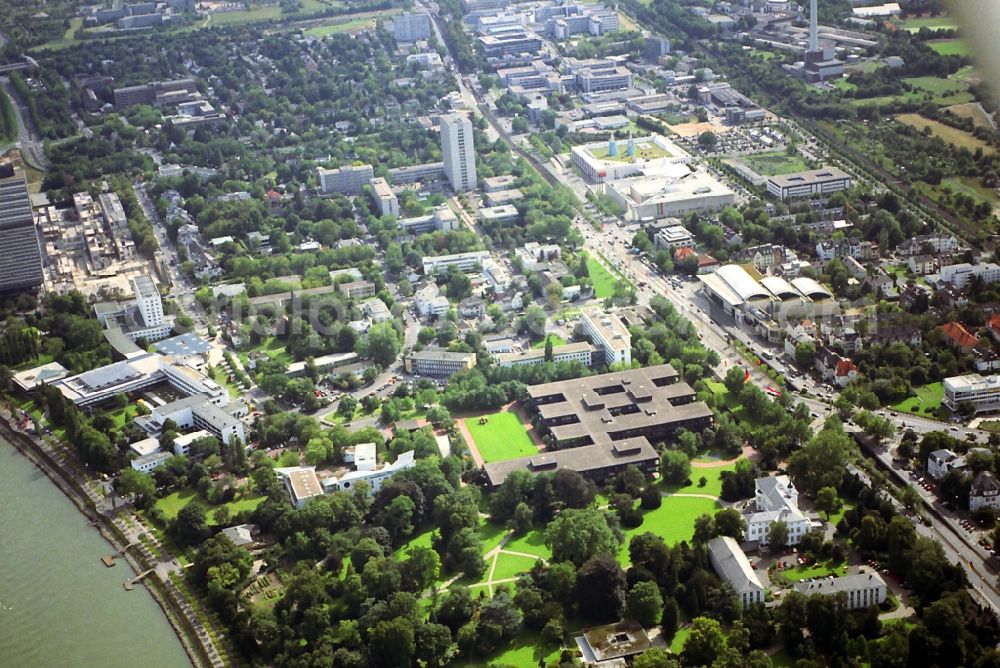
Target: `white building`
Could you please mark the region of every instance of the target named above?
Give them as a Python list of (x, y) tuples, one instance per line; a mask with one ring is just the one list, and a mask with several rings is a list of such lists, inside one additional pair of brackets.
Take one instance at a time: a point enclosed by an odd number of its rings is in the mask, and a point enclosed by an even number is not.
[(728, 536), (720, 536), (709, 541), (707, 546), (711, 565), (721, 580), (726, 583), (731, 584), (740, 598), (744, 608), (748, 607), (753, 604), (763, 604), (766, 591), (743, 551), (735, 539)]
[(131, 279), (136, 296), (137, 306), (147, 327), (156, 327), (164, 324), (164, 316), (161, 297), (157, 288), (149, 276), (143, 275)]
[(149, 437), (138, 441), (134, 442), (129, 445), (129, 450), (137, 456), (135, 457), (141, 457), (160, 451), (159, 439), (153, 437)]
[(969, 498), (969, 507), (971, 511), (975, 511), (985, 508), (1000, 509), (1000, 483), (989, 471), (982, 471), (975, 476), (970, 489)]
[(337, 193), (342, 194), (360, 194), (364, 186), (370, 182), (374, 176), (373, 166), (365, 164), (360, 165), (346, 165), (332, 169), (318, 168), (318, 174), (320, 185), (320, 191), (325, 194)]
[(818, 170), (811, 170), (791, 174), (772, 176), (767, 181), (768, 192), (774, 196), (783, 199), (829, 194), (851, 188), (851, 178), (847, 173), (837, 167), (825, 167)]
[(131, 468), (142, 473), (151, 473), (153, 470), (162, 465), (170, 458), (171, 454), (162, 451), (158, 451), (136, 458), (131, 461)]
[(813, 578), (795, 583), (794, 588), (800, 593), (807, 596), (820, 595), (826, 595), (835, 596), (841, 593), (845, 594), (848, 610), (861, 609), (880, 604), (885, 601), (887, 593), (887, 584), (877, 572), (870, 572), (831, 578)]
[(214, 436), (205, 429), (201, 429), (189, 433), (178, 436), (174, 439), (173, 448), (175, 455), (189, 456), (192, 443), (200, 439)]
[(445, 174), (453, 189), (457, 192), (463, 192), (474, 189), (477, 184), (474, 143), (473, 136), (473, 126), (468, 116), (463, 114), (449, 114), (441, 117), (439, 122), (440, 126), (441, 148)]
[(582, 311), (580, 323), (581, 330), (591, 343), (602, 351), (606, 365), (621, 364), (627, 366), (631, 365), (631, 336), (626, 327), (616, 315), (606, 313), (596, 307)]
[(747, 540), (757, 542), (762, 545), (768, 545), (772, 524), (777, 521), (785, 522), (788, 529), (788, 545), (797, 545), (809, 529), (809, 521), (798, 507), (798, 492), (787, 475), (759, 478), (755, 482), (755, 510), (747, 511), (744, 516), (747, 526)]
[(397, 16), (393, 19), (393, 27), (395, 39), (400, 42), (414, 42), (418, 40), (425, 40), (429, 38), (431, 34), (431, 21), (430, 16), (426, 13), (405, 13)]
[(946, 265), (941, 267), (939, 273), (942, 281), (954, 285), (960, 289), (965, 288), (973, 277), (978, 278), (988, 285), (1000, 281), (1000, 265), (993, 263), (984, 263), (976, 265), (965, 263)]
[(237, 415), (247, 412), (244, 404), (227, 405), (223, 408), (211, 402), (207, 396), (195, 395), (154, 408), (150, 415), (136, 418), (135, 422), (150, 434), (160, 434), (167, 419), (172, 420), (180, 429), (204, 429), (224, 443), (229, 443), (234, 436), (245, 443), (246, 437), (243, 421)]
[(943, 403), (950, 411), (957, 412), (960, 404), (967, 403), (971, 404), (976, 412), (1000, 410), (1000, 375), (982, 376), (978, 374), (961, 375), (944, 379), (944, 398)]
[(309, 499), (324, 495), (323, 488), (315, 472), (315, 467), (297, 467), (276, 468), (275, 472), (282, 480), (289, 494), (292, 505), (301, 510)]
[(394, 218), (398, 218), (400, 214), (399, 203), (397, 197), (388, 183), (384, 178), (378, 177), (371, 179), (370, 183), (372, 190), (372, 196), (375, 203), (379, 210), (380, 216), (390, 216)]
[(472, 252), (435, 256), (426, 256), (422, 258), (423, 274), (430, 275), (453, 266), (466, 273), (471, 273), (479, 271), (484, 263), (490, 256), (489, 251), (472, 251)]
[[(593, 344), (583, 342), (553, 346), (552, 362), (569, 362), (576, 361), (588, 367), (592, 366), (594, 355), (598, 350)], [(544, 347), (515, 352), (498, 353), (493, 356), (497, 364), (502, 367), (527, 366), (542, 364), (545, 360), (545, 352)]]
[(967, 465), (964, 457), (948, 449), (940, 449), (929, 454), (926, 468), (927, 474), (936, 480), (940, 480), (952, 470), (964, 470)]
[(371, 446), (370, 450), (374, 450), (374, 444), (362, 444), (356, 447), (356, 464), (357, 470), (347, 473), (337, 478), (326, 478), (321, 482), (325, 492), (346, 491), (352, 491), (359, 481), (364, 481), (369, 487), (369, 494), (375, 494), (380, 490), (384, 482), (400, 471), (411, 468), (415, 465), (415, 454), (412, 450), (400, 454), (394, 463), (378, 466), (373, 456), (362, 459), (357, 457), (358, 449), (364, 446)]

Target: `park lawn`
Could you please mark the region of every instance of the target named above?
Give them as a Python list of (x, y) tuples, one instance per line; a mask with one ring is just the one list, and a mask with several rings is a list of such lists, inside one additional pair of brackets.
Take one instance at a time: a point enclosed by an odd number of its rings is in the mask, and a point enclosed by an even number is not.
[(936, 382), (919, 387), (915, 389), (916, 396), (908, 398), (893, 406), (893, 409), (917, 415), (921, 414), (926, 415), (931, 415), (939, 409), (944, 397), (944, 391), (942, 382)]
[(616, 277), (598, 261), (588, 255), (585, 255), (589, 276), (594, 287), (596, 297), (602, 299), (608, 297), (613, 296), (617, 282)]
[(242, 396), (242, 391), (230, 380), (230, 376), (222, 366), (217, 366), (212, 369), (212, 379), (222, 386), (226, 387), (231, 397), (238, 398)]
[[(167, 520), (173, 520), (183, 508), (199, 497), (198, 493), (192, 488), (187, 488), (172, 493), (157, 500), (155, 505), (162, 513)], [(219, 506), (209, 506), (206, 518), (209, 525), (216, 525), (215, 516), (218, 509), (224, 506), (228, 507), (231, 516), (241, 512), (254, 509), (264, 501), (265, 496), (260, 494), (251, 494)]]
[(500, 523), (489, 521), (482, 518), (478, 531), (480, 537), (483, 543), (483, 548), (484, 554), (498, 546), (503, 538), (507, 534), (508, 529)]
[(544, 544), (544, 530), (535, 528), (523, 536), (513, 538), (505, 545), (504, 550), (535, 555), (546, 560), (551, 559), (551, 550)]
[(951, 127), (937, 121), (929, 119), (916, 113), (897, 114), (896, 121), (923, 131), (925, 127), (929, 127), (932, 135), (959, 148), (965, 148), (971, 152), (980, 147), (985, 154), (992, 154), (996, 152), (995, 148), (968, 132)]
[(529, 572), (537, 560), (532, 558), (519, 555), (508, 554), (501, 552), (497, 555), (496, 564), (492, 577), (493, 581), (502, 580), (513, 578), (519, 574)]
[(670, 651), (675, 654), (680, 654), (683, 650), (684, 644), (691, 632), (691, 626), (686, 626), (678, 629), (676, 632), (670, 643)]
[(855, 507), (856, 503), (848, 501), (843, 501), (841, 509), (830, 516), (829, 522), (832, 526), (836, 527), (843, 518), (847, 511)]
[(938, 16), (920, 16), (904, 19), (901, 23), (902, 28), (910, 32), (917, 32), (923, 28), (927, 28), (931, 30), (953, 30), (958, 29), (958, 25), (956, 21), (947, 15), (940, 15)]
[(713, 514), (721, 508), (715, 501), (700, 498), (668, 496), (663, 498), (663, 502), (660, 508), (645, 512), (643, 516), (643, 523), (639, 526), (625, 531), (625, 539), (617, 557), (619, 562), (624, 566), (629, 564), (630, 560), (628, 546), (632, 537), (650, 532), (662, 538), (670, 546), (693, 538), (695, 519), (704, 514)]
[(491, 598), (489, 586), (487, 583), (482, 583), (480, 584), (474, 584), (467, 587), (468, 591), (473, 598), (477, 598), (481, 593), (486, 596)]
[(474, 657), (456, 662), (455, 666), (483, 666), (487, 665), (510, 666), (517, 668), (536, 668), (540, 663), (545, 664), (559, 656), (560, 646), (545, 643), (537, 632), (524, 631), (504, 645), (491, 655), (484, 657)]
[(824, 561), (826, 562), (818, 562), (808, 565), (798, 565), (792, 568), (784, 569), (780, 571), (775, 571), (775, 575), (779, 573), (791, 583), (793, 583), (803, 579), (825, 577), (832, 574), (839, 576), (844, 575), (843, 567), (847, 562)]
[(464, 422), (470, 433), (481, 456), (486, 463), (508, 460), (538, 454), (538, 449), (532, 441), (517, 415), (509, 412), (501, 412), (484, 416), (487, 420), (486, 424), (479, 424), (479, 418), (466, 418)]
[(407, 542), (402, 545), (393, 553), (393, 558), (400, 559), (406, 558), (407, 553), (410, 548), (419, 547), (431, 548), (434, 529), (429, 529), (411, 537)]
[(547, 337), (544, 337), (532, 343), (531, 348), (534, 349), (541, 349), (545, 347), (547, 338), (551, 339), (553, 347), (557, 347), (568, 343), (560, 336), (552, 334)]
[(356, 32), (365, 28), (373, 25), (373, 17), (358, 17), (339, 22), (321, 26), (314, 26), (303, 31), (303, 36), (319, 37), (323, 37), (342, 32)]
[(790, 156), (784, 151), (772, 151), (744, 156), (741, 160), (758, 174), (765, 176), (772, 176), (788, 174), (807, 170), (808, 166), (803, 158), (797, 154)]
[(282, 12), (279, 5), (275, 4), (254, 8), (256, 9), (225, 12), (211, 12), (209, 26), (226, 25), (232, 25), (244, 23), (250, 23), (276, 20), (282, 18)]
[(223, 507), (228, 508), (231, 517), (239, 513), (255, 510), (266, 498), (263, 494), (251, 494), (226, 503), (221, 506), (211, 508), (207, 514), (207, 520), (209, 524), (214, 525), (220, 524), (216, 520), (216, 513)]
[(953, 55), (960, 56), (968, 56), (971, 52), (969, 45), (963, 39), (952, 39), (930, 40), (924, 43), (942, 56), (949, 56)]
[(974, 96), (968, 91), (968, 85), (963, 82), (947, 78), (928, 76), (903, 79), (903, 80), (919, 91), (926, 91), (933, 96), (935, 104), (944, 105), (973, 102)]
[[(661, 482), (662, 489), (669, 493), (702, 494), (714, 497), (720, 497), (722, 484), (721, 475), (724, 471), (735, 471), (735, 462), (706, 467), (698, 467), (692, 466), (690, 475), (691, 485), (670, 485), (665, 482)], [(705, 477), (707, 481), (704, 486), (699, 486), (700, 477)]]

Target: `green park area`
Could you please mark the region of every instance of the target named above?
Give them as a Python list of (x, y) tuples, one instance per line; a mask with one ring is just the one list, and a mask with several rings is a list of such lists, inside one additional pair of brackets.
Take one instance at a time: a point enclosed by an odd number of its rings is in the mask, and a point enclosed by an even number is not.
[(544, 337), (532, 343), (531, 348), (534, 349), (540, 349), (545, 347), (547, 338), (551, 340), (553, 347), (561, 346), (567, 343), (562, 337), (551, 333), (548, 337)]
[(968, 43), (961, 39), (943, 39), (939, 40), (931, 40), (925, 43), (939, 54), (945, 56), (968, 56), (971, 52)]
[(790, 584), (797, 582), (804, 579), (826, 577), (830, 575), (841, 576), (845, 573), (844, 568), (847, 562), (828, 560), (830, 561), (816, 562), (809, 564), (798, 564), (791, 568), (787, 568), (780, 570), (775, 570), (772, 575), (772, 580), (783, 580)]
[[(665, 481), (660, 483), (663, 490), (671, 494), (697, 494), (717, 497), (721, 496), (722, 482), (722, 473), (728, 471), (735, 471), (736, 462), (729, 462), (714, 464), (710, 461), (700, 460), (695, 460), (691, 469), (689, 485), (668, 485)], [(701, 483), (701, 478), (705, 478), (705, 484)]]
[(958, 28), (957, 21), (946, 15), (939, 15), (937, 16), (916, 16), (907, 18), (901, 21), (901, 28), (910, 32), (917, 32), (924, 28), (931, 30), (953, 30)]
[(618, 162), (633, 162), (637, 160), (647, 160), (672, 156), (668, 151), (648, 140), (634, 140), (636, 148), (635, 156), (628, 156), (627, 151), (627, 138), (618, 137), (617, 143), (617, 155), (610, 155), (609, 146), (605, 145), (588, 150), (595, 158)]
[(984, 154), (992, 154), (997, 151), (994, 147), (970, 133), (944, 124), (915, 113), (897, 114), (896, 121), (913, 127), (922, 132), (929, 128), (930, 134), (958, 148), (964, 148), (974, 153), (976, 149), (982, 149)]
[(915, 388), (915, 396), (908, 398), (892, 407), (896, 410), (917, 415), (933, 415), (941, 406), (944, 395), (943, 385), (940, 381)]
[(625, 566), (630, 561), (628, 549), (629, 542), (635, 536), (650, 532), (660, 537), (669, 545), (691, 540), (694, 534), (695, 520), (703, 514), (713, 514), (719, 509), (718, 502), (709, 498), (678, 496), (668, 496), (663, 498), (663, 502), (660, 508), (643, 513), (643, 522), (637, 527), (625, 530), (625, 539), (618, 555), (618, 561)]
[(594, 288), (596, 297), (600, 299), (613, 296), (618, 279), (601, 263), (588, 255), (585, 255), (588, 272)]
[(763, 176), (772, 176), (788, 174), (807, 170), (808, 166), (803, 158), (797, 154), (789, 155), (784, 151), (771, 151), (742, 157), (741, 161), (754, 171)]
[(509, 412), (500, 412), (483, 416), (464, 419), (465, 425), (469, 431), (481, 456), (486, 463), (509, 460), (537, 454), (538, 450), (516, 414)]
[[(157, 500), (155, 506), (168, 521), (174, 519), (182, 509), (197, 499), (208, 505), (206, 501), (192, 488), (187, 488), (172, 493)], [(221, 508), (227, 508), (231, 516), (246, 511), (252, 511), (265, 500), (265, 496), (258, 494), (246, 494), (222, 505), (209, 507), (207, 515), (207, 520), (210, 525), (217, 524), (215, 519), (217, 511)]]
[(922, 97), (927, 94), (931, 95), (935, 104), (940, 105), (951, 105), (971, 102), (974, 98), (967, 83), (956, 79), (928, 76), (907, 78), (903, 80), (913, 87), (916, 93)]

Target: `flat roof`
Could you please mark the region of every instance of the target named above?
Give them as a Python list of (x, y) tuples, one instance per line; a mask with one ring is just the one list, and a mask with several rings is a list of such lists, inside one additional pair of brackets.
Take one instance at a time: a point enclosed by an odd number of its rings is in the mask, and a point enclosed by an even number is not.
[(484, 469), (491, 485), (498, 486), (514, 471), (523, 470), (534, 472), (553, 472), (559, 469), (573, 470), (582, 473), (597, 471), (615, 466), (644, 463), (658, 460), (658, 454), (645, 437), (637, 437), (610, 443), (604, 443), (552, 451), (515, 459), (484, 464)]
[(39, 384), (43, 383), (52, 382), (63, 378), (68, 374), (68, 370), (56, 361), (46, 364), (22, 371), (14, 375), (13, 380), (22, 390), (29, 392), (35, 389)]
[(155, 349), (162, 354), (172, 356), (183, 356), (207, 353), (211, 348), (211, 344), (205, 339), (197, 334), (192, 332), (183, 334), (158, 341), (154, 345)]
[(411, 359), (415, 359), (427, 361), (435, 360), (440, 361), (447, 361), (464, 362), (475, 357), (475, 353), (454, 352), (431, 350), (411, 353), (409, 356)]
[(631, 348), (631, 335), (618, 316), (595, 307), (582, 311), (582, 317), (589, 321), (594, 328), (598, 332), (598, 336), (602, 339), (602, 343), (616, 350)]
[(816, 184), (851, 178), (847, 173), (836, 167), (824, 167), (820, 169), (804, 171), (788, 174), (769, 177), (769, 182), (774, 184), (779, 187), (791, 187), (809, 184)]
[(299, 501), (313, 497), (323, 495), (323, 489), (313, 467), (298, 467), (297, 469), (288, 471), (284, 474), (289, 484), (294, 500)]

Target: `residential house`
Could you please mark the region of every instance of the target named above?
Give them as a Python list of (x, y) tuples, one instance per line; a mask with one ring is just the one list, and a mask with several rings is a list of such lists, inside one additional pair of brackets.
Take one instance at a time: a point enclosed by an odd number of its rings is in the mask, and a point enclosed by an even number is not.
[(897, 254), (904, 256), (911, 256), (925, 254), (929, 251), (933, 254), (937, 255), (956, 252), (960, 249), (958, 241), (954, 236), (948, 235), (920, 235), (906, 240), (897, 246), (896, 250)]
[(969, 496), (969, 507), (971, 511), (975, 511), (985, 508), (1000, 509), (1000, 484), (992, 473), (985, 471), (977, 473), (971, 485)]
[(815, 361), (815, 368), (824, 380), (835, 383), (838, 387), (845, 387), (858, 376), (857, 366), (849, 359), (842, 356), (828, 348), (824, 346), (817, 350)]
[(950, 470), (964, 470), (967, 466), (965, 458), (948, 449), (943, 449), (932, 452), (928, 457), (926, 468), (927, 473), (936, 480), (942, 479)]
[(987, 331), (994, 340), (1000, 341), (1000, 313), (991, 316), (986, 325)]
[(887, 346), (896, 343), (902, 343), (909, 346), (920, 346), (922, 343), (922, 334), (920, 330), (917, 326), (910, 324), (879, 326), (869, 334), (868, 340), (871, 345)]
[(749, 247), (734, 254), (731, 259), (736, 263), (750, 263), (761, 272), (766, 274), (769, 270), (787, 262), (795, 254), (782, 245), (768, 243)]
[(963, 354), (968, 354), (977, 346), (979, 342), (976, 336), (969, 331), (963, 324), (956, 322), (950, 322), (942, 326), (942, 331), (945, 336), (946, 343), (951, 347)]
[(861, 282), (868, 276), (868, 272), (859, 261), (852, 257), (845, 257), (842, 261), (845, 266), (853, 277)]
[(481, 298), (473, 297), (469, 297), (461, 301), (458, 306), (458, 313), (464, 318), (475, 318), (483, 316), (486, 311), (486, 304)]
[(946, 308), (954, 308), (966, 305), (969, 301), (962, 288), (951, 284), (946, 284), (939, 287), (934, 295), (934, 303)]
[(920, 276), (932, 273), (936, 270), (936, 261), (935, 256), (928, 254), (911, 255), (907, 261), (908, 268), (915, 274)]
[(986, 372), (1000, 370), (1000, 356), (991, 347), (984, 345), (978, 345), (972, 352), (974, 358), (973, 363), (978, 372)]

